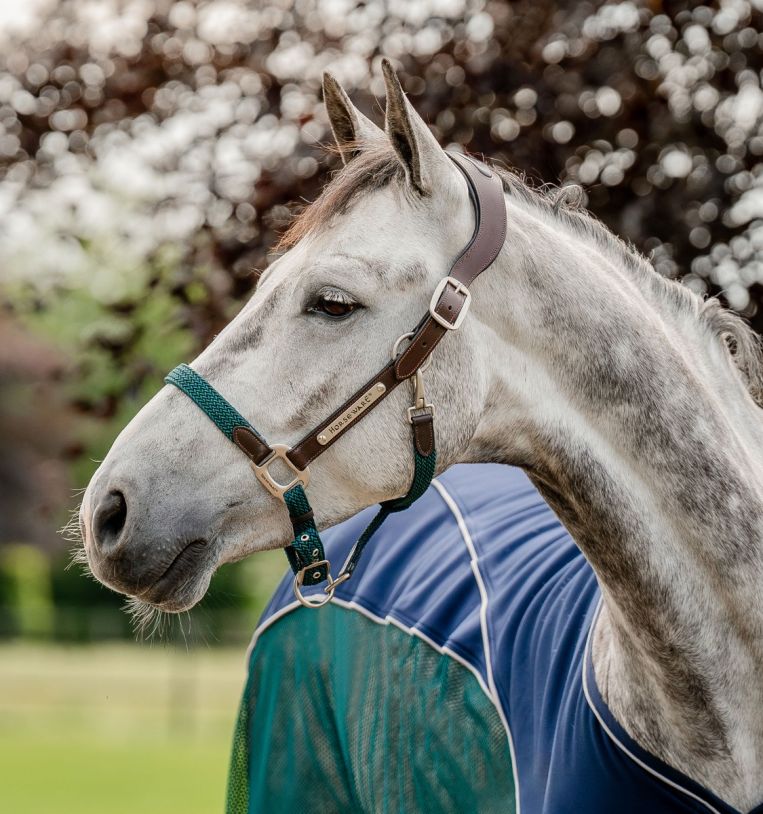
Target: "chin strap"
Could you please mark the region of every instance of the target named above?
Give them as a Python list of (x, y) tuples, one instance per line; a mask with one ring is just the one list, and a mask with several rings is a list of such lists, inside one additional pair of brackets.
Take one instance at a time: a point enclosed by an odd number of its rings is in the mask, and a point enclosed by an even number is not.
[[(286, 505), (293, 530), (293, 541), (284, 549), (295, 576), (294, 593), (301, 603), (309, 607), (319, 607), (331, 599), (337, 586), (351, 577), (367, 544), (389, 515), (407, 508), (425, 492), (433, 478), (436, 464), (432, 405), (425, 402), (422, 373), (418, 371), (415, 378), (415, 402), (408, 412), (413, 437), (414, 471), (412, 483), (406, 495), (380, 504), (380, 509), (360, 536), (336, 579), (331, 578), (330, 568), (304, 487), (306, 483), (297, 479), (283, 487), (272, 479), (272, 494), (281, 489), (280, 496)], [(252, 459), (252, 465), (262, 481), (260, 473), (276, 457), (286, 457), (279, 444), (272, 448), (260, 433), (214, 388), (188, 365), (180, 364), (165, 378), (165, 382), (173, 385), (194, 401), (223, 433)], [(304, 596), (302, 586), (313, 586), (327, 581), (323, 594)]]

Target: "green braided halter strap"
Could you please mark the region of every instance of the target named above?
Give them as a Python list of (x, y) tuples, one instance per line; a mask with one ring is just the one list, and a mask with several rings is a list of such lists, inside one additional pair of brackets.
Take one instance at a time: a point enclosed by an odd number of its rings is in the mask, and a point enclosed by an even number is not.
[[(434, 476), (436, 461), (436, 451), (433, 444), (430, 454), (422, 454), (414, 442), (414, 474), (411, 486), (405, 496), (382, 503), (379, 511), (358, 539), (336, 580), (330, 576), (330, 564), (326, 558), (323, 546), (304, 487), (307, 481), (296, 482), (283, 492), (281, 496), (287, 508), (293, 529), (293, 541), (284, 549), (295, 576), (295, 592), (302, 603), (314, 607), (322, 605), (332, 597), (335, 586), (349, 578), (357, 565), (364, 548), (384, 521), (390, 514), (407, 508), (425, 492)], [(276, 451), (254, 427), (213, 386), (186, 364), (181, 364), (169, 373), (165, 380), (186, 394), (209, 418), (228, 439), (236, 444), (236, 430), (242, 429), (252, 433), (261, 444), (265, 453), (269, 450), (271, 454), (255, 470), (264, 466), (276, 455)], [(325, 596), (303, 597), (300, 587), (316, 585), (328, 580)]]

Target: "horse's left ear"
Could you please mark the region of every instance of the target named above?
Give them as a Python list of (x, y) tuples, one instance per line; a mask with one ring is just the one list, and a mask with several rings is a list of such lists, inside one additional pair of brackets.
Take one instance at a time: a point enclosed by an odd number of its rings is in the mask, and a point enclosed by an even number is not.
[(397, 154), (405, 170), (408, 181), (416, 190), (424, 194), (432, 193), (437, 178), (452, 171), (450, 161), (425, 123), (408, 100), (390, 62), (384, 58), (381, 64), (386, 87), (386, 131)]
[(324, 71), (323, 78), (323, 91), (324, 101), (330, 123), (343, 163), (347, 164), (357, 153), (370, 144), (384, 138), (384, 132), (359, 111), (352, 103), (344, 90), (330, 73)]

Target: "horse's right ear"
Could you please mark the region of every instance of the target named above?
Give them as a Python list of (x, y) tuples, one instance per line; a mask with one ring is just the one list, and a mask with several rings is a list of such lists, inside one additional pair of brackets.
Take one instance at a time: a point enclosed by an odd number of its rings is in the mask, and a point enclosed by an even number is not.
[(346, 93), (333, 76), (327, 72), (323, 73), (323, 91), (324, 101), (333, 133), (343, 161), (345, 165), (355, 155), (362, 150), (364, 144), (386, 138), (384, 131), (374, 124), (353, 105)]
[(403, 90), (400, 82), (390, 62), (385, 57), (381, 63), (386, 89), (386, 130), (390, 141), (404, 169), (408, 183), (415, 189), (425, 195), (432, 193), (439, 178), (458, 175), (453, 165), (424, 121), (414, 109)]

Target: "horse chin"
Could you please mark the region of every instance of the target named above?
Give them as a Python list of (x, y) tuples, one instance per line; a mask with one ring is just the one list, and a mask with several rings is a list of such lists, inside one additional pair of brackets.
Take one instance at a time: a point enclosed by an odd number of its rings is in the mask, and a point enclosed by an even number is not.
[(174, 591), (171, 595), (162, 597), (155, 595), (148, 599), (145, 592), (138, 596), (128, 596), (124, 609), (130, 617), (135, 635), (140, 640), (166, 639), (172, 628), (171, 619), (178, 614), (188, 611), (202, 599), (206, 593), (213, 569), (207, 574), (201, 575), (198, 580), (186, 584), (182, 589)]
[(202, 599), (206, 592), (208, 585), (208, 581), (200, 592), (188, 594), (172, 596), (161, 600), (156, 601), (140, 598), (139, 601), (146, 604), (159, 611), (172, 614), (178, 614), (191, 609)]
[(196, 564), (193, 569), (178, 570), (164, 576), (147, 589), (133, 596), (133, 598), (164, 612), (171, 613), (178, 613), (189, 610), (203, 598), (206, 593), (216, 566), (215, 562), (207, 562)]

